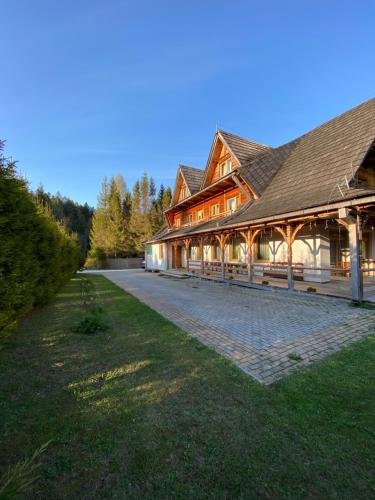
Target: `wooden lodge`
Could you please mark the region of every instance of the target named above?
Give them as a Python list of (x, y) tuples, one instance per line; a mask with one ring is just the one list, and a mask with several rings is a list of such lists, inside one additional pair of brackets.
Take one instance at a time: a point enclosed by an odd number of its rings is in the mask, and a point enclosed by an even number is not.
[(148, 270), (178, 270), (217, 279), (244, 281), (251, 285), (279, 284), (292, 290), (298, 283), (317, 286), (338, 281), (348, 283), (353, 301), (363, 301), (363, 281), (375, 283), (375, 97), (284, 145), (274, 148), (219, 130), (215, 133), (205, 170), (182, 165), (178, 167), (171, 206), (165, 212), (166, 226), (146, 244), (146, 266)]

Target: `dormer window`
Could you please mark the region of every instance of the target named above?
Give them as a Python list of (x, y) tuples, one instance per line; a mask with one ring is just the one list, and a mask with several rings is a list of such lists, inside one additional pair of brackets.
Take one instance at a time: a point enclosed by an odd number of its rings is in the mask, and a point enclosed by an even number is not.
[(185, 199), (187, 196), (187, 190), (186, 185), (183, 185), (180, 190), (180, 200)]
[(197, 220), (199, 221), (203, 220), (204, 216), (204, 211), (205, 210), (201, 209), (197, 211)]
[(227, 211), (232, 212), (234, 212), (238, 207), (238, 198), (236, 197), (234, 197), (227, 200)]
[(232, 172), (232, 161), (233, 160), (229, 159), (220, 164), (220, 176), (222, 177), (226, 175), (231, 172)]
[(210, 212), (211, 216), (215, 216), (219, 215), (220, 211), (220, 207), (219, 204), (213, 204), (215, 205), (211, 205), (210, 210)]

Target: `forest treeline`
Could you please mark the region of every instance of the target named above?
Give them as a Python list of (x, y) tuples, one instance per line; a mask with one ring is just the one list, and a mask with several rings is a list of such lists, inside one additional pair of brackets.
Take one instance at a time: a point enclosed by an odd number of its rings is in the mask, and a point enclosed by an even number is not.
[(107, 177), (103, 179), (101, 191), (98, 198), (98, 205), (93, 217), (90, 238), (91, 247), (86, 265), (94, 267), (99, 265), (107, 257), (127, 257), (139, 255), (143, 250), (143, 242), (148, 239), (164, 225), (163, 211), (170, 206), (172, 193), (170, 187), (164, 188), (163, 184), (157, 189), (154, 180), (145, 173), (134, 185), (132, 191), (128, 189), (123, 176), (117, 175), (108, 180)]
[(0, 334), (12, 329), (16, 324), (18, 319), (36, 305), (48, 302), (65, 282), (69, 279), (82, 263), (83, 259), (83, 253), (77, 238), (69, 232), (63, 224), (56, 221), (50, 209), (38, 201), (38, 197), (29, 190), (26, 180), (19, 176), (14, 162), (7, 159), (3, 153), (4, 143), (0, 140)]
[(41, 204), (50, 211), (53, 217), (65, 227), (68, 233), (76, 235), (84, 253), (86, 255), (89, 249), (90, 234), (92, 218), (95, 210), (87, 204), (80, 204), (67, 197), (63, 196), (59, 193), (55, 195), (45, 192), (43, 187), (40, 185), (34, 193), (37, 204)]

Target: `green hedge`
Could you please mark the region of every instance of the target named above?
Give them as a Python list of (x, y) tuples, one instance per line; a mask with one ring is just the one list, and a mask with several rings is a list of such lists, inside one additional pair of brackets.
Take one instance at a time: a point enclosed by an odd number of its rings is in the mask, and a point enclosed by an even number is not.
[(18, 319), (34, 306), (48, 302), (79, 267), (82, 257), (81, 251), (78, 241), (72, 236), (57, 222), (53, 218), (48, 211), (37, 205), (33, 196), (29, 191), (26, 181), (17, 175), (14, 163), (9, 163), (1, 153), (3, 145), (0, 140), (0, 333), (10, 330), (16, 325)]

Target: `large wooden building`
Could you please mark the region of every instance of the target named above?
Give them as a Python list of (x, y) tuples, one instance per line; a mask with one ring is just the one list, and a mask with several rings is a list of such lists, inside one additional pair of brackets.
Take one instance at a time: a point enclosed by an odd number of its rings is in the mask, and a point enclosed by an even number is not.
[(274, 280), (283, 281), (291, 289), (296, 281), (311, 283), (329, 283), (335, 276), (349, 281), (353, 300), (361, 301), (363, 297), (363, 276), (374, 276), (375, 246), (375, 97), (284, 145), (274, 148), (219, 130), (215, 133), (205, 170), (182, 165), (178, 167), (171, 206), (165, 212), (166, 226), (146, 244), (146, 267), (151, 270), (175, 269), (225, 279), (241, 279), (253, 283), (265, 283)]

